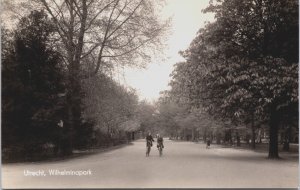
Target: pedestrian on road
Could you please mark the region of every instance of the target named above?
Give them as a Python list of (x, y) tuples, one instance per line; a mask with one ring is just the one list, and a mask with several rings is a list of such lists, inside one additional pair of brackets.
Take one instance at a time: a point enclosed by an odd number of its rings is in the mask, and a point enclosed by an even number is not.
[(206, 144), (206, 149), (209, 149), (210, 147), (210, 143), (211, 143), (210, 139), (207, 139)]

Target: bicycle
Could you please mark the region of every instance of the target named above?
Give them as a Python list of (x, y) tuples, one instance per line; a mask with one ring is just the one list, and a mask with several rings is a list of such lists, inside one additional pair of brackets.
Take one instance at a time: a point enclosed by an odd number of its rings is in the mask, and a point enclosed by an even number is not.
[(152, 143), (151, 141), (147, 140), (147, 143), (146, 148), (147, 146), (146, 151), (146, 157), (148, 157), (150, 153), (151, 149)]
[(159, 156), (161, 157), (163, 154), (163, 145), (162, 144), (158, 144), (157, 147), (159, 151)]

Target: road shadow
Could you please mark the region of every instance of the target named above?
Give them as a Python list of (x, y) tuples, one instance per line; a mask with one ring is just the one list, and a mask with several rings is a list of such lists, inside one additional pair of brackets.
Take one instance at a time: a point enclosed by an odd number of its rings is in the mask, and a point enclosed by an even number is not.
[(257, 155), (249, 156), (248, 154), (246, 155), (235, 155), (237, 154), (231, 155), (223, 155), (205, 154), (200, 156), (201, 158), (215, 160), (219, 161), (220, 160), (229, 160), (243, 162), (252, 162), (256, 163), (268, 161), (269, 162), (287, 162), (291, 163), (296, 164), (298, 163), (298, 159), (299, 157), (294, 155), (290, 156), (279, 155), (279, 159), (269, 159), (267, 154), (265, 155)]
[[(209, 151), (207, 152), (211, 151), (211, 154), (204, 154), (200, 156), (205, 157), (209, 159), (225, 159), (239, 161), (253, 162), (264, 161), (281, 162), (285, 162), (298, 163), (299, 159), (299, 155), (298, 153), (288, 152), (279, 152), (279, 158), (277, 159), (269, 159), (268, 156), (268, 152), (264, 151), (254, 151), (250, 149), (242, 149), (226, 147), (209, 147), (211, 148), (205, 150)], [(221, 153), (223, 152), (217, 153), (219, 151), (217, 150), (226, 151), (227, 148), (229, 152), (231, 148), (232, 149), (238, 152), (233, 152), (231, 153), (227, 152), (223, 154)]]
[[(212, 144), (207, 150), (205, 142), (177, 141), (176, 139), (175, 143), (193, 143), (198, 146), (200, 145), (202, 149), (199, 151), (207, 151), (207, 154), (196, 154), (192, 156), (198, 159), (204, 158), (211, 159), (220, 160), (224, 159), (237, 161), (252, 162), (266, 161), (277, 162), (285, 162), (298, 163), (299, 161), (298, 144), (295, 144), (290, 147), (292, 151), (282, 151), (282, 147), (283, 146), (279, 145), (279, 159), (268, 159), (268, 144), (257, 144), (256, 149), (252, 149), (248, 144), (241, 144), (241, 147), (221, 144), (220, 145), (216, 144)], [(216, 153), (220, 150), (221, 151), (225, 151), (223, 155), (222, 152)]]
[(21, 164), (28, 163), (41, 164), (57, 162), (65, 162), (69, 161), (73, 159), (81, 159), (91, 156), (104, 153), (115, 150), (124, 148), (128, 146), (134, 145), (134, 141), (128, 143), (105, 147), (99, 147), (82, 150), (73, 150), (73, 152), (71, 155), (63, 156), (55, 156), (39, 160), (31, 161), (25, 161), (11, 162), (1, 163), (6, 165), (15, 164)]
[[(211, 148), (219, 148), (228, 149), (243, 150), (255, 152), (260, 153), (268, 153), (269, 144), (267, 143), (257, 143), (255, 148), (253, 148), (252, 149), (251, 144), (241, 143), (240, 146), (236, 146), (236, 144), (232, 145), (226, 144), (218, 144), (212, 143), (210, 147)], [(290, 150), (288, 151), (283, 150), (283, 145), (279, 144), (278, 146), (278, 150), (280, 154), (292, 154), (299, 153), (299, 145), (297, 144), (290, 144)], [(193, 142), (196, 144), (201, 144), (206, 146), (207, 145), (203, 142)]]

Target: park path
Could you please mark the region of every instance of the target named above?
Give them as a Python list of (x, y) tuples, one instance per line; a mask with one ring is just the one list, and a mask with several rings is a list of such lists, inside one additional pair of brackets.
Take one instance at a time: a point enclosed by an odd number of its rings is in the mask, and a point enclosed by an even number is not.
[[(159, 187), (168, 188), (180, 188), (184, 187), (193, 188), (208, 188), (213, 187), (218, 188), (261, 187), (276, 188), (274, 187), (293, 188), (298, 187), (298, 154), (284, 154), (282, 160), (270, 160), (266, 159), (266, 153), (260, 153), (249, 150), (238, 150), (230, 148), (222, 148), (212, 145), (211, 149), (206, 149), (204, 144), (188, 142), (177, 142), (165, 140), (165, 148), (163, 157), (159, 157), (157, 149), (153, 147), (149, 157), (145, 157), (145, 144), (144, 140), (138, 140), (127, 146), (105, 152), (59, 161), (31, 163), (6, 164), (2, 165), (2, 187), (5, 188), (155, 188)], [(61, 171), (65, 170), (82, 171), (90, 170), (91, 174), (84, 176), (67, 175), (63, 176), (56, 175), (50, 176), (48, 172), (56, 169)], [(25, 176), (23, 171), (44, 171), (46, 176)]]

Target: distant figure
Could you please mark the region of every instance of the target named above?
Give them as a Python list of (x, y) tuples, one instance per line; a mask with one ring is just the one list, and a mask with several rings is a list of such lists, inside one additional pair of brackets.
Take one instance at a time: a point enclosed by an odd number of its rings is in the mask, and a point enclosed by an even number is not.
[(163, 146), (161, 147), (164, 148), (163, 142), (163, 138), (158, 134), (157, 135), (157, 148), (159, 148), (159, 146)]
[(62, 128), (63, 128), (64, 124), (62, 120), (61, 119), (57, 125)]
[(211, 142), (209, 138), (206, 142), (206, 149), (209, 149), (210, 148), (210, 144)]

